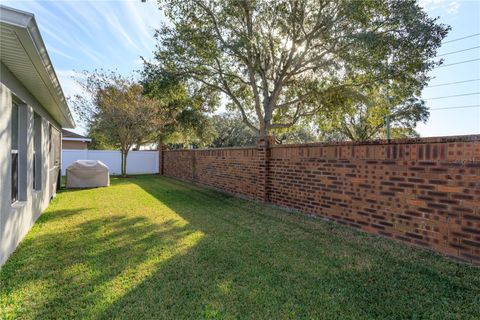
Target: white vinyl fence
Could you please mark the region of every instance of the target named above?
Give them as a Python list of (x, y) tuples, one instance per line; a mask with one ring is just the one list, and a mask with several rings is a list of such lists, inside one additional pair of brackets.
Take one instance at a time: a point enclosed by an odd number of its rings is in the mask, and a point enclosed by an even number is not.
[[(77, 160), (99, 160), (108, 166), (110, 175), (117, 175), (121, 174), (121, 155), (120, 151), (106, 150), (62, 150), (62, 175), (65, 175), (66, 169), (69, 165)], [(131, 151), (128, 153), (127, 166), (127, 174), (153, 174), (159, 172), (159, 151)]]

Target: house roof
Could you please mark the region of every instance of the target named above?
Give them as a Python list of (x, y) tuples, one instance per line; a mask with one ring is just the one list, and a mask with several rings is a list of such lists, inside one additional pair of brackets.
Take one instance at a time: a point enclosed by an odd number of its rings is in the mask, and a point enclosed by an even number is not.
[(69, 141), (78, 141), (91, 142), (91, 139), (82, 135), (78, 134), (68, 130), (62, 129), (62, 140)]
[(5, 6), (0, 5), (0, 60), (10, 71), (29, 91), (62, 127), (74, 128), (75, 124), (56, 74), (41, 36), (33, 14)]

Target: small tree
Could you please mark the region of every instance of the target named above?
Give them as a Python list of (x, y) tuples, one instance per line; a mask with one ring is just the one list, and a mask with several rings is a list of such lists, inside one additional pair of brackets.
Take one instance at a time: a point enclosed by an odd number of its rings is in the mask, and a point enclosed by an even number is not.
[(114, 72), (96, 71), (92, 73), (85, 72), (83, 77), (76, 79), (87, 95), (75, 95), (72, 101), (74, 109), (86, 126), (104, 137), (106, 141), (115, 145), (121, 152), (121, 175), (126, 178), (127, 156), (133, 145), (148, 142), (151, 137), (162, 124), (170, 120), (169, 110), (156, 100), (143, 95), (143, 87), (130, 78), (124, 77)]
[(428, 16), (415, 0), (358, 1), (289, 0), (159, 0), (161, 6), (171, 23), (157, 31), (158, 49), (155, 56), (159, 64), (166, 65), (195, 82), (204, 84), (220, 92), (237, 108), (247, 126), (264, 138), (273, 130), (291, 127), (302, 119), (337, 107), (338, 103), (347, 99), (359, 89), (393, 80), (400, 86), (416, 87), (419, 91), (428, 81), (427, 72), (440, 62), (433, 61), (437, 50), (449, 29)]

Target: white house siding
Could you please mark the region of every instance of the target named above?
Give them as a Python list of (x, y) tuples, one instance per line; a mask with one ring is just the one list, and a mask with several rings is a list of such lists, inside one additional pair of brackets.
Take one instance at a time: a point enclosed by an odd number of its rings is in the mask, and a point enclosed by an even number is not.
[[(29, 230), (48, 204), (51, 197), (50, 190), (55, 189), (52, 185), (57, 184), (52, 175), (48, 174), (50, 170), (49, 165), (50, 160), (49, 147), (49, 124), (53, 125), (58, 131), (61, 127), (51, 117), (39, 103), (10, 72), (4, 65), (0, 64), (1, 81), (0, 92), (1, 99), (0, 104), (0, 265), (1, 267)], [(26, 156), (22, 162), (20, 158), (19, 177), (19, 191), (21, 200), (11, 205), (11, 117), (12, 99), (14, 95), (19, 101), (20, 117), (23, 117), (25, 131), (19, 137), (19, 149), (22, 149), (22, 140), (27, 143), (23, 145)], [(34, 132), (33, 123), (34, 111), (42, 117), (41, 140), (41, 187), (39, 191), (33, 189), (33, 172)]]

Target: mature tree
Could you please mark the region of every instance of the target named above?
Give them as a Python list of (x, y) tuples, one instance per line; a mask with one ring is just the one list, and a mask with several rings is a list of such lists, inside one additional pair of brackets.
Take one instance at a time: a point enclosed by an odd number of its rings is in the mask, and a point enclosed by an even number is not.
[(254, 146), (257, 141), (257, 135), (251, 130), (247, 126), (242, 120), (241, 116), (236, 113), (225, 113), (212, 116), (211, 121), (211, 125), (214, 131), (214, 138), (210, 145), (212, 147), (225, 147), (248, 146)]
[(316, 115), (315, 119), (319, 126), (322, 138), (326, 140), (341, 140), (364, 141), (372, 139), (386, 139), (386, 122), (390, 122), (390, 137), (395, 138), (419, 136), (414, 130), (418, 122), (426, 122), (429, 116), (428, 110), (423, 101), (413, 97), (407, 98), (403, 98), (402, 93), (388, 97), (382, 94), (378, 88), (366, 91), (365, 96), (358, 96), (347, 101), (338, 108), (327, 113), (320, 113)]
[(263, 137), (267, 137), (272, 130), (291, 127), (301, 119), (336, 107), (361, 89), (383, 83), (421, 90), (428, 80), (427, 72), (440, 62), (433, 61), (437, 50), (449, 29), (428, 16), (414, 0), (359, 1), (298, 0), (158, 0), (170, 22), (157, 31), (158, 47), (155, 59), (196, 83), (202, 83), (220, 92), (239, 110), (246, 125)]
[(162, 106), (169, 110), (171, 117), (170, 121), (162, 122), (151, 139), (159, 144), (170, 142), (192, 145), (203, 146), (208, 145), (212, 138), (212, 129), (209, 121), (208, 114), (214, 111), (218, 103), (218, 94), (209, 87), (202, 85), (197, 85), (193, 84), (188, 86), (184, 79), (163, 64), (157, 65), (145, 61), (145, 66), (141, 74), (142, 77), (141, 82), (144, 88), (144, 94), (153, 99), (160, 101)]
[(85, 72), (83, 77), (76, 79), (85, 91), (85, 95), (76, 95), (72, 101), (74, 108), (87, 127), (102, 135), (108, 141), (120, 149), (122, 157), (121, 174), (126, 177), (127, 158), (129, 150), (136, 144), (142, 144), (149, 141), (154, 134), (157, 128), (161, 127), (163, 123), (170, 121), (171, 114), (169, 110), (161, 104), (158, 100), (147, 97), (143, 94), (143, 87), (130, 78), (124, 77), (114, 72), (106, 72), (102, 70), (90, 73)]

